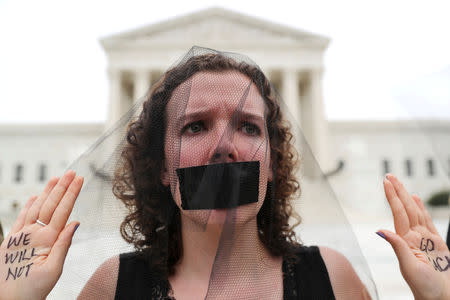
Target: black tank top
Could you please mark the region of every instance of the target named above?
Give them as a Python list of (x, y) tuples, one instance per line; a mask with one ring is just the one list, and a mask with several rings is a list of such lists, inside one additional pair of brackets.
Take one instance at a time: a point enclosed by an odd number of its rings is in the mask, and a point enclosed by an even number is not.
[[(317, 246), (311, 246), (309, 247), (301, 246), (296, 253), (298, 260), (294, 262), (283, 260), (282, 268), (283, 274), (283, 279), (284, 299), (312, 299), (316, 300), (335, 299), (327, 270), (324, 262)], [(145, 260), (135, 252), (120, 255), (119, 273), (115, 297), (116, 300), (129, 299), (175, 299), (170, 296), (171, 292), (170, 285), (167, 279), (161, 278), (151, 272)]]

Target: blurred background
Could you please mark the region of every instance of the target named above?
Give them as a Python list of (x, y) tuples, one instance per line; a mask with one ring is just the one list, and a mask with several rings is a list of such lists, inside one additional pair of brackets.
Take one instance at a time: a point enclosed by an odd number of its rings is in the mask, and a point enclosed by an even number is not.
[[(374, 234), (378, 228), (393, 229), (390, 212), (382, 191), (382, 178), (387, 171), (396, 174), (411, 192), (419, 194), (426, 203), (442, 237), (446, 232), (449, 220), (450, 160), (450, 35), (449, 3), (443, 1), (376, 1), (279, 1), (262, 5), (252, 1), (166, 1), (152, 4), (148, 1), (0, 1), (0, 178), (0, 221), (6, 234), (25, 201), (33, 194), (38, 194), (51, 176), (58, 175), (131, 107), (175, 60), (195, 45), (245, 54), (255, 61), (269, 77), (285, 101), (294, 122), (301, 128), (321, 168), (354, 230), (362, 251), (368, 262), (381, 299), (411, 299), (412, 295), (399, 272), (396, 259), (389, 245)], [(306, 182), (318, 176), (304, 164)]]

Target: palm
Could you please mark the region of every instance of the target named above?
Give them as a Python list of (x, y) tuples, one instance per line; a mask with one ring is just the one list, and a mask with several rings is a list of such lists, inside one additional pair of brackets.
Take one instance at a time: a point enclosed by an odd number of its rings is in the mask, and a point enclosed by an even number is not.
[[(0, 247), (0, 277), (1, 299), (44, 299), (56, 283), (61, 274), (63, 265), (75, 227), (78, 223), (74, 222), (66, 226), (66, 223), (82, 185), (82, 177), (75, 177), (75, 172), (68, 172), (59, 180), (55, 178), (50, 180), (40, 197), (31, 197), (21, 212), (9, 235), (5, 239)], [(36, 223), (37, 219), (49, 225), (44, 226)]]
[(397, 235), (387, 231), (383, 231), (389, 241), (393, 246), (400, 263), (400, 268), (403, 276), (407, 282), (416, 298), (425, 299), (444, 299), (445, 296), (450, 286), (450, 270), (449, 265), (450, 253), (448, 247), (438, 233), (428, 213), (419, 197), (408, 193), (400, 181), (394, 175), (388, 175), (384, 183), (385, 193), (391, 207), (394, 219), (394, 223)]

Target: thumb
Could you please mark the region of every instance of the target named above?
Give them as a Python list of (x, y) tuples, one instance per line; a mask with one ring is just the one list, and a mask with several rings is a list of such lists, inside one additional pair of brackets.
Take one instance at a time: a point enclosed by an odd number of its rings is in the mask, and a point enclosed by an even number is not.
[(417, 259), (404, 239), (403, 239), (398, 235), (390, 231), (386, 230), (380, 230), (376, 233), (390, 243), (396, 255), (400, 265), (400, 269), (406, 271), (406, 272), (411, 271), (407, 269), (409, 269), (415, 265)]
[(74, 234), (80, 224), (79, 222), (74, 221), (67, 225), (64, 229), (59, 235), (49, 254), (48, 259), (48, 263), (52, 266), (56, 268), (60, 268), (62, 270), (66, 256), (71, 245)]

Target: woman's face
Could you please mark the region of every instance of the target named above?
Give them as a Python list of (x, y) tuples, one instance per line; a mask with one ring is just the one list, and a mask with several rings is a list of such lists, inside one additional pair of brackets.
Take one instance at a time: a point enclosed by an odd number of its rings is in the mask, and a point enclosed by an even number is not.
[(165, 143), (165, 170), (162, 175), (162, 180), (165, 185), (170, 185), (174, 199), (184, 215), (196, 222), (203, 224), (210, 223), (222, 223), (225, 219), (228, 209), (204, 210), (182, 210), (178, 179), (175, 169), (219, 163), (251, 161), (259, 161), (260, 166), (258, 202), (244, 205), (235, 209), (235, 222), (242, 222), (256, 216), (264, 200), (268, 180), (272, 180), (269, 139), (266, 128), (265, 112), (266, 106), (257, 88), (247, 76), (237, 71), (224, 71), (222, 72), (198, 72), (175, 89), (167, 106), (167, 129)]

